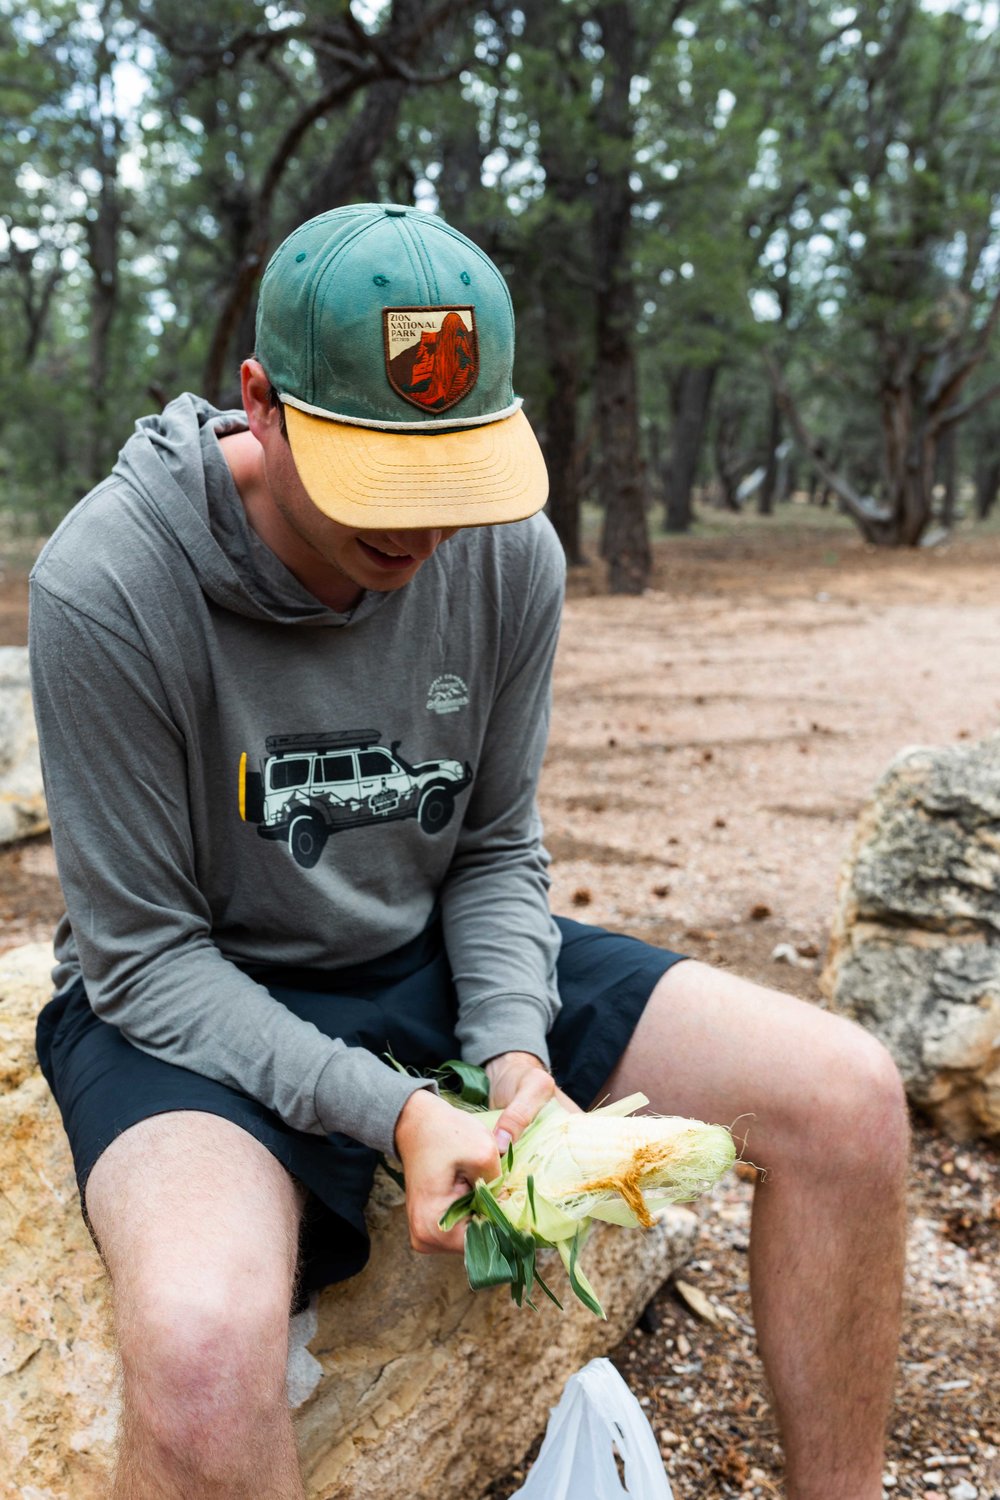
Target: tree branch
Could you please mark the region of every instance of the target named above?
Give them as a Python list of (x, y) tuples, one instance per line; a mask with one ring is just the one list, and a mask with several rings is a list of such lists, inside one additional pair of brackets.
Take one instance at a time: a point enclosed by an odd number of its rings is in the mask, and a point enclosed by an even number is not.
[[(256, 50), (262, 55), (273, 48), (283, 46), (287, 39), (303, 37), (308, 28), (300, 26), (261, 31), (256, 30), (239, 32), (208, 45), (185, 45), (168, 26), (161, 23), (151, 14), (141, 10), (137, 19), (144, 28), (161, 42), (171, 56), (227, 68), (248, 53)], [(212, 72), (211, 67), (202, 72)]]
[(205, 365), (204, 390), (209, 400), (216, 400), (221, 386), (222, 373), (230, 339), (242, 312), (252, 295), (267, 253), (272, 203), (285, 168), (310, 126), (378, 74), (370, 63), (367, 73), (344, 74), (311, 104), (303, 109), (284, 133), (267, 165), (255, 205), (253, 223), (246, 237), (242, 256), (218, 317)]
[(821, 476), (865, 529), (869, 529), (874, 525), (891, 523), (893, 512), (877, 503), (873, 496), (863, 496), (836, 470), (827, 461), (821, 445), (807, 429), (777, 367), (768, 357), (765, 362), (779, 408), (790, 424), (800, 445), (808, 452)]
[[(347, 5), (342, 27), (326, 27), (315, 43), (327, 59), (338, 55), (341, 39), (345, 41), (343, 69), (311, 103), (301, 108), (278, 142), (266, 166), (253, 205), (252, 221), (244, 238), (242, 254), (219, 313), (205, 366), (203, 388), (208, 399), (216, 400), (232, 335), (252, 296), (270, 245), (272, 202), (289, 163), (312, 125), (372, 82), (397, 80), (407, 86), (434, 82), (415, 73), (409, 65), (427, 34), (453, 15), (470, 8), (475, 0), (443, 0), (434, 7), (422, 11), (418, 22), (398, 19), (394, 5), (389, 26), (378, 36), (367, 32)], [(272, 34), (279, 41), (296, 27)], [(309, 28), (302, 28), (302, 35), (308, 37)]]
[(344, 76), (337, 80), (311, 104), (304, 108), (286, 130), (271, 156), (263, 177), (258, 198), (258, 219), (266, 218), (269, 214), (272, 199), (287, 163), (311, 125), (379, 75), (377, 71), (370, 63), (365, 70)]
[(944, 431), (964, 421), (977, 410), (988, 404), (1000, 395), (1000, 380), (959, 407), (952, 407), (942, 413), (938, 420), (938, 431)]
[(932, 382), (927, 394), (928, 408), (949, 409), (970, 375), (986, 356), (995, 329), (1000, 318), (1000, 286), (998, 286), (984, 322), (977, 331), (976, 338), (966, 359), (947, 378), (942, 371)]

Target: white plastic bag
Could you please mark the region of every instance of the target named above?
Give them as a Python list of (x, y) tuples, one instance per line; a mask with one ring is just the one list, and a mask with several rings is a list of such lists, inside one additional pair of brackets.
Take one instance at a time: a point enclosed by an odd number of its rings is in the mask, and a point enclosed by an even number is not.
[[(654, 1434), (642, 1409), (613, 1364), (606, 1358), (595, 1359), (568, 1380), (558, 1405), (553, 1409), (541, 1449), (524, 1485), (511, 1500), (623, 1500), (673, 1500)], [(625, 1488), (621, 1484), (614, 1454), (617, 1450), (624, 1464)]]

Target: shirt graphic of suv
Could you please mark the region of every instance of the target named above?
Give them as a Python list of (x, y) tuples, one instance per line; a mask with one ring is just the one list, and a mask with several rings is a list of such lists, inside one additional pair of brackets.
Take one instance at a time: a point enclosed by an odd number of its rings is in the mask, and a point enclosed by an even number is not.
[(456, 796), (472, 782), (472, 766), (450, 759), (410, 763), (399, 753), (397, 740), (388, 749), (380, 744), (380, 731), (367, 729), (267, 736), (260, 770), (250, 770), (246, 752), (241, 756), (239, 770), (239, 807), (242, 820), (256, 824), (260, 837), (287, 843), (293, 858), (303, 869), (315, 866), (331, 833), (415, 816), (423, 832), (432, 836), (445, 828), (453, 816)]

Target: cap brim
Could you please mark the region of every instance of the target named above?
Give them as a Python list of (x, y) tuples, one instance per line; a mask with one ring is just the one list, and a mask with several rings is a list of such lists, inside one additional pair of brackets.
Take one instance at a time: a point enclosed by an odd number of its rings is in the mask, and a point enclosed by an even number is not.
[(341, 524), (373, 529), (440, 528), (496, 524), (524, 519), (542, 508), (548, 495), (547, 470), (537, 439), (522, 411), (495, 422), (438, 433), (405, 433), (357, 426), (312, 415), (287, 404), (284, 408), (291, 450), (301, 481), (316, 507)]

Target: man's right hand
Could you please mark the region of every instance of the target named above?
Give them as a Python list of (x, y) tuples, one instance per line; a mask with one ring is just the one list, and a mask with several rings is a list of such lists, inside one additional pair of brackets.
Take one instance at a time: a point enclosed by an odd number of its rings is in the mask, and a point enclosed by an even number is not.
[(493, 1181), (502, 1170), (496, 1143), (489, 1129), (474, 1115), (455, 1108), (424, 1088), (411, 1094), (397, 1120), (395, 1135), (396, 1150), (404, 1169), (410, 1241), (414, 1250), (422, 1253), (463, 1251), (466, 1225), (464, 1221), (447, 1232), (438, 1228), (438, 1221), (455, 1200), (471, 1190), (477, 1180)]

